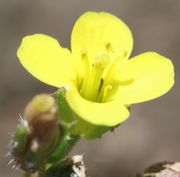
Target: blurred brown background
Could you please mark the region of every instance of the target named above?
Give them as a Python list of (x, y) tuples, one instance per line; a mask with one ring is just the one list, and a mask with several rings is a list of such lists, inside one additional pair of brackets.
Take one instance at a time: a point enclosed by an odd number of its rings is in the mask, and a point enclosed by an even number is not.
[(174, 63), (176, 71), (176, 83), (173, 89), (166, 95), (150, 102), (134, 105), (132, 111), (131, 118), (122, 125), (113, 133), (106, 134), (102, 139), (93, 141), (81, 141), (75, 149), (75, 153), (83, 153), (90, 177), (132, 177), (136, 172), (140, 171), (150, 164), (158, 161), (169, 160), (171, 161), (180, 160), (180, 119), (179, 115), (180, 111), (179, 105), (180, 101), (180, 82), (179, 84), (180, 71), (180, 0), (78, 0), (0, 0), (0, 177), (16, 177), (20, 173), (10, 169), (7, 165), (8, 159), (4, 158), (4, 154), (8, 152), (7, 145), (10, 138), (10, 133), (15, 129), (17, 122), (18, 114), (22, 112), (26, 103), (33, 95), (43, 92), (52, 92), (56, 89), (40, 82), (27, 73), (21, 66), (18, 61), (16, 55), (16, 51), (23, 36), (34, 33), (44, 33), (52, 36), (58, 39), (64, 47), (68, 47), (69, 45), (71, 30), (75, 21), (80, 15), (86, 11), (105, 11), (113, 13), (122, 19), (128, 24), (132, 31), (134, 36), (134, 47), (133, 56), (146, 51), (156, 51), (172, 59)]

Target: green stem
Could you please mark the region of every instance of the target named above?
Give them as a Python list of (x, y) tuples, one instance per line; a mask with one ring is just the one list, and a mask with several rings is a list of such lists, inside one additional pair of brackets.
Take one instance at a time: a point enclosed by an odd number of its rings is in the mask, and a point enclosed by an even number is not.
[(80, 137), (76, 135), (73, 135), (68, 132), (65, 132), (58, 144), (56, 149), (51, 156), (49, 160), (50, 163), (54, 163), (58, 162), (62, 160), (64, 160), (65, 156), (66, 157), (73, 147), (78, 141)]
[(50, 157), (48, 161), (49, 163), (54, 165), (56, 163), (62, 160), (64, 160), (67, 155), (73, 147), (76, 144), (80, 137), (76, 135), (70, 134), (71, 123), (72, 125), (75, 120), (76, 122), (76, 118), (74, 113), (69, 106), (66, 100), (66, 96), (65, 98), (66, 93), (66, 89), (64, 88), (60, 88), (57, 93), (57, 101), (60, 112), (60, 138), (56, 147), (54, 151)]

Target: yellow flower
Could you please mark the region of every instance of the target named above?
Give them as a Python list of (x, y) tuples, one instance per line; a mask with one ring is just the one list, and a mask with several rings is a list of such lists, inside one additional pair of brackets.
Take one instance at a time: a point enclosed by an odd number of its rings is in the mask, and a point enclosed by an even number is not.
[(108, 13), (102, 12), (98, 13), (94, 12), (87, 12), (80, 17), (75, 24), (72, 32), (71, 41), (71, 51), (65, 48), (62, 48), (56, 40), (46, 35), (40, 34), (29, 35), (24, 38), (18, 50), (17, 54), (23, 66), (34, 76), (43, 82), (59, 88), (64, 87), (68, 88), (66, 95), (66, 99), (70, 107), (79, 118), (94, 125), (112, 127), (117, 125), (124, 121), (128, 118), (129, 114), (128, 106), (132, 104), (142, 102), (156, 98), (166, 93), (174, 85), (174, 72), (173, 65), (170, 60), (154, 52), (147, 52), (128, 60), (132, 50), (133, 44), (132, 34), (126, 24), (116, 17)]

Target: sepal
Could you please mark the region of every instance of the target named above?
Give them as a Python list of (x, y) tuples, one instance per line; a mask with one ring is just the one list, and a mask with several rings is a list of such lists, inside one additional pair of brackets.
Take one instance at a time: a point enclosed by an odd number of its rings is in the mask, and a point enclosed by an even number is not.
[(58, 105), (60, 112), (60, 124), (63, 125), (64, 128), (72, 134), (79, 136), (85, 139), (91, 139), (100, 138), (103, 134), (112, 129), (112, 127), (104, 126), (98, 126), (90, 123), (86, 121), (82, 118), (77, 115), (76, 114), (70, 107), (67, 101), (66, 96), (66, 92), (68, 92), (68, 89), (64, 88), (60, 88), (57, 92), (57, 99)]

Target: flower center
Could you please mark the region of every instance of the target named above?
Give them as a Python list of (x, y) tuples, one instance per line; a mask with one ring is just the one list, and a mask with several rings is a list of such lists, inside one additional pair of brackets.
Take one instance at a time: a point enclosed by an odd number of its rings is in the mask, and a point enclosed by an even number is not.
[(119, 61), (123, 58), (124, 58), (126, 53), (123, 51), (121, 56), (117, 56), (115, 57), (113, 49), (110, 43), (105, 43), (105, 47), (106, 51), (104, 52), (100, 52), (95, 54), (93, 62), (89, 62), (92, 60), (89, 60), (88, 55), (88, 51), (84, 50), (83, 52), (82, 50), (82, 59), (84, 66), (85, 70), (83, 78), (80, 85), (79, 91), (82, 97), (83, 97), (88, 100), (96, 102), (105, 102), (106, 98), (107, 98), (109, 93), (113, 88), (110, 81), (113, 79), (113, 75), (115, 67)]
[(80, 94), (85, 98), (92, 101), (98, 101), (98, 97), (100, 92), (101, 92), (101, 88), (103, 84), (103, 79), (106, 69), (110, 64), (110, 58), (107, 53), (100, 53), (96, 54), (94, 62), (90, 65), (87, 53), (83, 53), (82, 56), (83, 62), (84, 60), (85, 69), (85, 73), (82, 84), (80, 90)]

